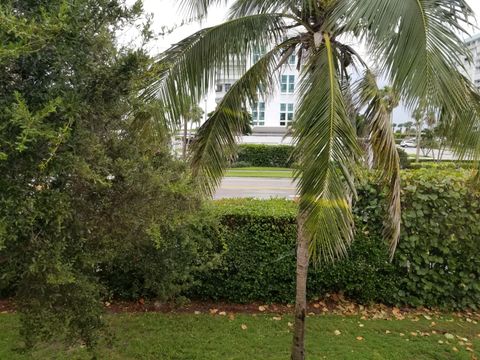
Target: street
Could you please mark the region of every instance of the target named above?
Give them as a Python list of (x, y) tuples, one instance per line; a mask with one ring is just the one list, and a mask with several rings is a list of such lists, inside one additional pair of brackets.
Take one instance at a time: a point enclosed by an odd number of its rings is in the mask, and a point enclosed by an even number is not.
[(238, 177), (227, 177), (222, 180), (220, 188), (217, 191), (214, 197), (215, 199), (228, 198), (252, 197), (262, 199), (277, 198), (288, 198), (292, 199), (296, 193), (295, 185), (292, 178), (260, 178)]

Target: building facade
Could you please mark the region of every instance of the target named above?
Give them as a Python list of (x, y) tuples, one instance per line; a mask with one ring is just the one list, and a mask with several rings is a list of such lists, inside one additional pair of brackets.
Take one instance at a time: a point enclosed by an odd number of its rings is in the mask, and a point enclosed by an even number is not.
[[(279, 71), (279, 76), (277, 89), (268, 97), (264, 97), (259, 91), (258, 102), (250, 105), (249, 110), (252, 116), (253, 128), (253, 133), (265, 136), (280, 136), (286, 133), (289, 125), (293, 122), (296, 104), (296, 92), (299, 80), (299, 72), (296, 68), (297, 62), (296, 55), (292, 54), (288, 60)], [(235, 60), (230, 62), (229, 71), (218, 70), (216, 76), (216, 88), (215, 99), (218, 104), (234, 82), (240, 78), (248, 68), (258, 61), (265, 52), (264, 48), (246, 57), (245, 61)]]
[(472, 54), (473, 61), (471, 64), (467, 63), (466, 64), (467, 75), (474, 84), (480, 89), (480, 33), (466, 40), (465, 42)]

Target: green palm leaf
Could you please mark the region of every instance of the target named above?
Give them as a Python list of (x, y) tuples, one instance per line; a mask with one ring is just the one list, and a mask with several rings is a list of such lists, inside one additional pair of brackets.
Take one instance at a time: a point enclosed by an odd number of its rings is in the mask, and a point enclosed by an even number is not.
[(191, 161), (194, 176), (199, 182), (205, 194), (212, 195), (219, 184), (229, 161), (235, 156), (237, 149), (236, 144), (239, 137), (249, 125), (250, 117), (245, 115), (245, 109), (252, 103), (257, 101), (258, 93), (260, 87), (264, 96), (268, 96), (276, 83), (274, 74), (278, 69), (278, 64), (281, 60), (280, 56), (285, 49), (293, 45), (292, 40), (287, 40), (267, 53), (244, 74), (240, 79), (236, 81), (225, 95), (215, 111), (200, 128), (191, 149), (192, 154)]
[(382, 71), (400, 94), (409, 108), (414, 109), (419, 99), (425, 99), (428, 103), (427, 107), (432, 108), (446, 107), (452, 110), (458, 110), (467, 106), (465, 98), (466, 90), (458, 70), (468, 51), (462, 40), (456, 34), (463, 31), (462, 24), (466, 24), (472, 12), (464, 0), (440, 0), (436, 1), (424, 0), (341, 0), (331, 21), (343, 21), (346, 30), (355, 31), (362, 30), (360, 36), (366, 43), (373, 57)]
[(214, 85), (216, 71), (221, 70), (227, 73), (234, 71), (234, 63), (238, 64), (245, 61), (245, 54), (253, 52), (254, 48), (266, 47), (270, 44), (279, 42), (283, 35), (283, 19), (281, 14), (259, 14), (232, 20), (214, 27), (203, 29), (178, 43), (159, 56), (156, 66), (157, 73), (149, 87), (145, 90), (144, 95), (149, 98), (160, 98), (172, 119), (179, 119), (184, 109), (184, 98), (190, 97), (198, 102), (206, 92)]
[[(300, 211), (305, 215), (305, 225), (310, 236), (310, 255), (316, 260), (331, 260), (346, 255), (347, 249), (353, 238), (353, 224), (349, 198), (347, 189), (352, 182), (348, 181), (351, 177), (350, 170), (353, 162), (358, 159), (360, 152), (357, 142), (354, 128), (347, 114), (337, 72), (338, 64), (328, 34), (323, 34), (324, 41), (305, 67), (299, 92), (300, 99), (293, 130), (295, 145), (294, 155), (299, 164), (297, 175), (300, 195)], [(354, 191), (353, 187), (349, 190)]]

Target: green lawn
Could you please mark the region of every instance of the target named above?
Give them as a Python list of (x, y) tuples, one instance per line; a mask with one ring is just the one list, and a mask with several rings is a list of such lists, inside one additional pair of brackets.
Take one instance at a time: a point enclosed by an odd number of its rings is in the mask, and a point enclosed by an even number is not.
[(285, 168), (263, 167), (246, 167), (242, 168), (236, 168), (228, 169), (226, 173), (226, 177), (260, 177), (283, 178), (289, 178), (293, 177), (293, 169)]
[[(198, 360), (221, 360), (234, 359), (251, 360), (288, 359), (291, 331), (288, 323), (292, 321), (291, 316), (282, 316), (280, 320), (273, 319), (274, 315), (236, 315), (233, 320), (226, 316), (214, 315), (170, 315), (150, 313), (151, 314), (138, 314), (108, 315), (108, 321), (115, 333), (112, 347), (101, 346), (99, 359), (153, 359)], [(358, 317), (327, 316), (308, 317), (307, 348), (309, 359), (386, 359), (390, 360), (455, 359), (473, 359), (474, 353), (466, 351), (468, 342), (478, 358), (480, 346), (479, 326), (456, 318), (453, 322), (446, 319), (396, 320), (362, 320)], [(22, 345), (17, 335), (19, 317), (15, 315), (0, 315), (0, 359), (88, 359), (85, 349), (77, 348), (61, 351), (59, 347), (54, 347), (39, 349), (29, 356), (17, 353), (13, 349)], [(449, 340), (444, 333), (452, 334), (455, 338)], [(469, 339), (461, 340), (456, 336)], [(246, 325), (246, 329), (242, 329), (242, 324)], [(341, 334), (335, 335), (337, 329)]]

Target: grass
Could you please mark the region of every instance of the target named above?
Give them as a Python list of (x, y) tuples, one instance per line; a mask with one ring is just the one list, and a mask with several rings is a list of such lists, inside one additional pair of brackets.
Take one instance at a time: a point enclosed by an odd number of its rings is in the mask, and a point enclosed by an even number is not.
[(281, 178), (293, 178), (293, 169), (285, 168), (260, 167), (245, 167), (243, 168), (234, 168), (227, 170), (226, 175), (228, 177), (258, 177)]
[[(272, 315), (236, 315), (233, 320), (226, 316), (148, 313), (150, 314), (134, 314), (108, 315), (107, 320), (115, 334), (112, 346), (100, 345), (98, 359), (223, 360), (265, 360), (288, 359), (291, 334), (289, 323), (293, 319), (289, 316), (284, 316), (279, 320), (274, 320)], [(466, 337), (474, 349), (480, 348), (479, 326), (456, 318), (449, 322), (447, 318), (427, 320), (362, 320), (358, 317), (347, 317), (326, 315), (307, 318), (307, 350), (309, 359), (344, 359), (348, 360), (375, 359), (401, 360), (446, 359), (474, 359), (480, 355), (478, 351), (473, 353), (466, 350), (466, 345), (459, 344), (460, 339), (448, 340), (445, 336), (445, 332), (461, 337)], [(17, 315), (0, 315), (0, 359), (89, 359), (86, 349), (78, 347), (62, 350), (60, 346), (37, 349), (29, 355), (19, 353), (13, 349), (23, 345), (17, 336), (19, 324)], [(422, 336), (419, 332), (427, 333), (431, 336)], [(242, 330), (242, 324), (247, 325), (246, 329)], [(341, 335), (335, 335), (336, 330), (340, 331)], [(363, 340), (356, 340), (360, 335)], [(433, 327), (431, 321), (436, 323)]]

